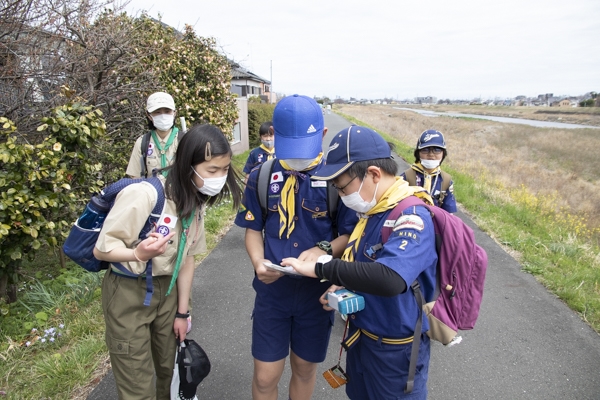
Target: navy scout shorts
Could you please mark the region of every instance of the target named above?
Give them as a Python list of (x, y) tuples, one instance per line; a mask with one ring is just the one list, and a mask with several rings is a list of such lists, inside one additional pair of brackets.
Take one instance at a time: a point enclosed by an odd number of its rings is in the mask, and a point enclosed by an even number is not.
[(407, 380), (412, 344), (398, 345), (381, 343), (362, 335), (356, 344), (352, 346), (347, 353), (346, 370), (349, 378), (346, 387), (346, 393), (351, 400), (395, 400), (400, 399), (427, 400), (427, 384), (430, 353), (430, 339), (426, 334), (422, 334), (415, 377), (414, 389), (410, 395), (404, 393)]
[(320, 296), (330, 287), (330, 283), (326, 282), (321, 283), (318, 279), (310, 278), (295, 278), (287, 276), (283, 276), (271, 284), (264, 284), (255, 277), (253, 282), (253, 286), (256, 292), (255, 304), (253, 312), (252, 354), (255, 359), (265, 362), (272, 362), (287, 358), (290, 347), (294, 353), (302, 359), (309, 362), (318, 363), (325, 360), (329, 339), (334, 319), (333, 311), (325, 311), (319, 301)]

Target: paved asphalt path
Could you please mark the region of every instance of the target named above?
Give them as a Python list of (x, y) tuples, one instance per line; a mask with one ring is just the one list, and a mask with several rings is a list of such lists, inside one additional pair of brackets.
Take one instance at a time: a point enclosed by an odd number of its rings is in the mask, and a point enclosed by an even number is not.
[[(429, 381), (429, 400), (446, 399), (600, 399), (600, 337), (573, 312), (528, 274), (521, 272), (521, 266), (460, 211), (457, 215), (474, 229), (477, 242), (486, 249), (489, 261), (484, 298), (478, 322), (474, 330), (462, 333), (462, 344), (447, 348), (433, 341)], [(234, 226), (196, 270), (193, 286), (193, 329), (188, 336), (199, 342), (208, 353), (212, 364), (211, 373), (198, 388), (198, 398), (213, 400), (251, 399), (252, 358), (250, 354), (251, 330), (251, 317), (254, 295), (251, 285), (253, 271), (244, 247), (244, 230)], [(327, 360), (319, 366), (313, 400), (346, 400), (344, 389), (331, 389), (321, 376), (321, 372), (337, 363), (340, 341), (343, 331), (343, 322), (338, 316), (332, 332)], [(88, 400), (111, 400), (117, 398), (113, 376), (109, 373), (89, 396)], [(342, 117), (333, 114), (324, 116), (329, 131), (324, 142), (326, 147), (332, 136), (349, 125)], [(279, 399), (287, 399), (287, 385), (290, 376), (288, 364), (280, 384)], [(402, 170), (407, 166), (400, 160)]]

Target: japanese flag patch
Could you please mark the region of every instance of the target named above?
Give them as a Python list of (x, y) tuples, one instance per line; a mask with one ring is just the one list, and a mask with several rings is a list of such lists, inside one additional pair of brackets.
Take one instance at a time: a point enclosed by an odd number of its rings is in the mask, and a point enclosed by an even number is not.
[(272, 173), (270, 183), (279, 182), (283, 182), (283, 173), (281, 172), (274, 172), (276, 173)]
[(177, 221), (178, 218), (175, 216), (167, 214), (163, 214), (160, 219), (158, 223), (158, 227), (156, 231), (160, 233), (164, 236), (167, 236), (171, 231), (171, 230), (175, 228)]
[(403, 215), (399, 217), (396, 221), (394, 225), (393, 231), (396, 231), (404, 229), (412, 229), (420, 231), (424, 230), (424, 223), (422, 219), (417, 215), (412, 214), (408, 215)]

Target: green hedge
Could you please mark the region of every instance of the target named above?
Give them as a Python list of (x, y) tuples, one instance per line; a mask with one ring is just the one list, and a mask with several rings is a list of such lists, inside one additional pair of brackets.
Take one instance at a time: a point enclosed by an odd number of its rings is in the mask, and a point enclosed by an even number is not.
[(274, 104), (264, 104), (248, 103), (248, 120), (249, 142), (250, 148), (256, 147), (260, 145), (260, 141), (259, 130), (261, 124), (268, 121), (271, 121), (273, 116)]

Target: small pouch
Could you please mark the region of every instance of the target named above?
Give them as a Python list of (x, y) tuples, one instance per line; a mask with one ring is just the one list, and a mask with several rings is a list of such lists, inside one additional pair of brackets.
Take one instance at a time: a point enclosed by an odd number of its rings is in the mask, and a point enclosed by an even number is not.
[(348, 378), (345, 372), (339, 364), (327, 370), (323, 374), (323, 376), (328, 383), (329, 383), (331, 387), (335, 389), (347, 383)]

